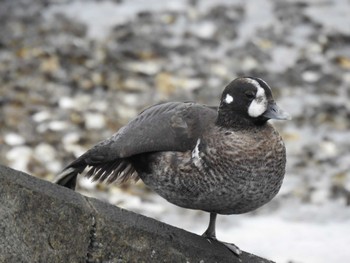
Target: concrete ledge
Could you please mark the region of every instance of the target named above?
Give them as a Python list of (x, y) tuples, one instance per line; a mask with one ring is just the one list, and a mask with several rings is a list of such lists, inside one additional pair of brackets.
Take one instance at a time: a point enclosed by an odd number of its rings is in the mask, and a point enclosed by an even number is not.
[(244, 252), (240, 260), (219, 243), (210, 243), (202, 237), (143, 216), (119, 208), (92, 198), (88, 198), (68, 189), (36, 178), (21, 172), (0, 165), (0, 200), (1, 204), (0, 215), (0, 262), (119, 262), (219, 262), (248, 262), (255, 263), (273, 262)]

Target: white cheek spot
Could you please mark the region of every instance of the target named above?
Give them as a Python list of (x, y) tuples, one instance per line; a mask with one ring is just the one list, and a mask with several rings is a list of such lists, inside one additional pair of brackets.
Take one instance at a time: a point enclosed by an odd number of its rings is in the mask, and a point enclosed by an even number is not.
[(230, 94), (227, 94), (224, 100), (226, 104), (227, 103), (228, 104), (232, 103), (234, 99), (233, 98)]
[(252, 101), (248, 109), (248, 112), (249, 116), (253, 117), (257, 117), (261, 115), (267, 110), (267, 106), (268, 102), (265, 94), (265, 90), (259, 85), (255, 87), (257, 87), (257, 91), (255, 99)]
[(192, 158), (195, 165), (198, 166), (201, 160), (201, 158), (199, 154), (200, 153), (199, 150), (199, 146), (201, 141), (202, 140), (198, 139), (195, 147), (192, 152)]

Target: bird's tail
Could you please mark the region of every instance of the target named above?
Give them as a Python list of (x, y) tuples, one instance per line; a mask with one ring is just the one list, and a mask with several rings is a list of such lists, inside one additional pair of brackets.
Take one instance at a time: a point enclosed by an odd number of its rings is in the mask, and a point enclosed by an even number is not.
[(78, 175), (81, 171), (82, 170), (74, 167), (70, 167), (66, 169), (65, 169), (57, 176), (53, 182), (56, 184), (75, 190), (77, 177)]

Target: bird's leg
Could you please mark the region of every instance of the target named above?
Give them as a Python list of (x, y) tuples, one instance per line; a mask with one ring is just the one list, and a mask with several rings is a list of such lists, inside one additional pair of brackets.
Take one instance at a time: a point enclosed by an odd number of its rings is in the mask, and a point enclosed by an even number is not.
[(215, 229), (216, 225), (216, 220), (217, 214), (215, 213), (210, 213), (210, 220), (209, 225), (207, 229), (202, 235), (204, 237), (210, 239), (216, 239), (216, 233)]
[(206, 230), (202, 235), (204, 237), (209, 241), (216, 241), (222, 244), (226, 247), (233, 253), (239, 257), (242, 252), (236, 245), (229, 243), (218, 241), (216, 238), (216, 233), (215, 229), (216, 225), (216, 220), (217, 214), (215, 213), (210, 213), (210, 220), (208, 228)]

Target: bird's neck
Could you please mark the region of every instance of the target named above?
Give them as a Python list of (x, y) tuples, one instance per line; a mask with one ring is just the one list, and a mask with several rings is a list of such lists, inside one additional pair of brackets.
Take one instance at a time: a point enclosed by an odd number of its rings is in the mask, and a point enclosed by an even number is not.
[(231, 111), (220, 110), (216, 121), (216, 125), (226, 128), (236, 129), (240, 130), (249, 129), (259, 126), (263, 125), (267, 122), (263, 120), (254, 120), (251, 118), (247, 118), (243, 117), (239, 114), (236, 114)]

